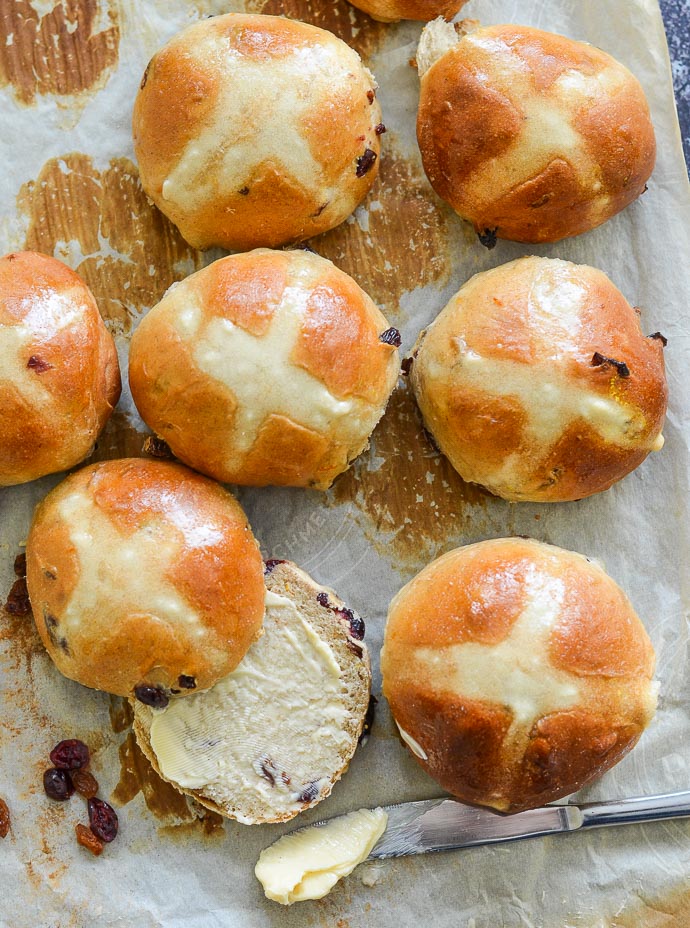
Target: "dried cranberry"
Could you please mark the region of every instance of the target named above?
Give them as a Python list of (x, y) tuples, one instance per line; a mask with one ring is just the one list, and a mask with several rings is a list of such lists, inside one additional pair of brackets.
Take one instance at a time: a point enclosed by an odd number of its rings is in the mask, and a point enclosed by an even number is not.
[(371, 149), (367, 148), (361, 156), (357, 157), (356, 162), (356, 169), (355, 173), (357, 178), (363, 177), (370, 171), (377, 159), (377, 154)]
[(383, 134), (387, 131), (386, 127), (383, 123), (379, 123), (375, 128), (375, 133), (379, 136)]
[(317, 600), (320, 605), (325, 608), (330, 607), (330, 602), (329, 597), (327, 593), (322, 591), (317, 594)]
[(71, 773), (72, 782), (77, 792), (81, 795), (88, 799), (97, 795), (99, 787), (97, 780), (88, 770), (78, 769)]
[(9, 832), (10, 826), (10, 814), (9, 809), (5, 801), (0, 798), (0, 838), (5, 838)]
[(265, 561), (264, 575), (268, 575), (279, 565), (287, 562), (283, 559), (279, 559), (273, 558)]
[(50, 768), (44, 772), (43, 779), (44, 789), (48, 797), (56, 801), (64, 801), (70, 798), (74, 791), (74, 787), (70, 775), (67, 770), (54, 768)]
[(26, 553), (20, 553), (15, 557), (14, 566), (14, 572), (17, 577), (22, 578), (26, 577)]
[(88, 805), (89, 823), (94, 834), (103, 842), (108, 843), (113, 841), (117, 835), (118, 831), (118, 818), (116, 813), (112, 807), (105, 801), (97, 798), (89, 798)]
[(347, 621), (350, 631), (351, 636), (358, 640), (363, 640), (365, 633), (365, 624), (362, 618), (354, 613), (352, 609), (346, 608), (336, 610), (336, 615), (342, 620)]
[(103, 852), (104, 846), (103, 842), (95, 835), (91, 829), (86, 826), (78, 823), (75, 827), (76, 838), (78, 843), (90, 851), (95, 856), (99, 856)]
[(161, 687), (143, 684), (135, 687), (134, 692), (135, 696), (140, 702), (153, 708), (165, 708), (169, 702), (169, 698)]
[(89, 749), (83, 742), (77, 739), (67, 739), (59, 742), (50, 753), (50, 760), (56, 768), (68, 770), (78, 769), (88, 765), (90, 758)]

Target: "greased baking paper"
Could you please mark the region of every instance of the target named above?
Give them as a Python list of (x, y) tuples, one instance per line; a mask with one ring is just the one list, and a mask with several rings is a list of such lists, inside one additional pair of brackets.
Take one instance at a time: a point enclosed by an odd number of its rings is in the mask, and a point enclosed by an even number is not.
[[(576, 504), (510, 504), (463, 484), (427, 441), (404, 383), (398, 388), (365, 456), (327, 492), (241, 488), (238, 492), (266, 556), (291, 558), (364, 614), (374, 666), (374, 692), (380, 696), (378, 658), (388, 601), (431, 558), (458, 545), (508, 534), (525, 534), (597, 557), (628, 593), (657, 647), (661, 696), (657, 717), (631, 755), (579, 797), (600, 800), (690, 788), (690, 669), (688, 657), (690, 362), (688, 303), (690, 292), (690, 196), (675, 114), (664, 33), (656, 0), (471, 0), (460, 14), (489, 23), (516, 22), (556, 31), (596, 44), (626, 64), (640, 78), (651, 104), (660, 154), (648, 193), (598, 230), (553, 246), (525, 246), (501, 241), (489, 252), (432, 192), (422, 173), (414, 132), (418, 79), (411, 65), (421, 24), (377, 25), (342, 0), (246, 0), (248, 9), (303, 18), (332, 29), (359, 50), (377, 77), (385, 125), (380, 177), (367, 200), (344, 225), (310, 243), (360, 282), (402, 333), (405, 350), (469, 275), (531, 252), (591, 264), (604, 270), (641, 311), (644, 331), (664, 333), (671, 399), (663, 449), (610, 491)], [(690, 823), (679, 821), (613, 829), (364, 865), (321, 900), (285, 909), (266, 900), (253, 870), (260, 851), (289, 829), (358, 808), (440, 795), (400, 743), (382, 698), (371, 737), (327, 802), (286, 826), (243, 826), (195, 809), (153, 774), (136, 748), (122, 703), (61, 678), (43, 651), (30, 619), (0, 617), (0, 792), (12, 811), (12, 831), (0, 844), (0, 924), (14, 928), (158, 928), (321, 926), (344, 928), (431, 925), (440, 928), (667, 926), (684, 924), (690, 895)], [(172, 33), (203, 16), (246, 8), (239, 0), (3, 0), (0, 4), (0, 100), (3, 170), (0, 174), (0, 251), (31, 248), (59, 256), (87, 280), (117, 341), (126, 377), (127, 340), (138, 321), (172, 283), (221, 254), (195, 252), (148, 203), (138, 184), (129, 127), (133, 99), (147, 60)], [(120, 835), (97, 860), (76, 844), (73, 825), (87, 820), (83, 799), (53, 804), (42, 794), (41, 779), (51, 747), (63, 737), (81, 737), (93, 750), (92, 770), (120, 816)], [(13, 581), (12, 563), (26, 538), (32, 507), (60, 478), (0, 490), (0, 590), (4, 599)], [(94, 454), (97, 459), (139, 454), (146, 431), (126, 393)]]

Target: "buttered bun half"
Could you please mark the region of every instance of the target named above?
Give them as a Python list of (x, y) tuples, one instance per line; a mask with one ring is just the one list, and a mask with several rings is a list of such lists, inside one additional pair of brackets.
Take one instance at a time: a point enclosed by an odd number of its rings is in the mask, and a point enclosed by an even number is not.
[(377, 176), (382, 114), (375, 98), (376, 82), (355, 51), (331, 33), (308, 24), (274, 16), (232, 13), (202, 20), (173, 37), (152, 59), (143, 77), (133, 114), (134, 147), (144, 190), (194, 248), (218, 246), (234, 251), (299, 241), (335, 227), (351, 214), (367, 193)]
[(349, 0), (352, 4), (375, 19), (384, 22), (396, 22), (400, 20), (411, 20), (428, 21), (440, 16), (447, 20), (452, 19), (464, 5), (467, 0)]
[(259, 251), (222, 258), (173, 287), (142, 321), (131, 341), (129, 375), (133, 398), (143, 419), (185, 463), (219, 480), (238, 484), (307, 486), (325, 489), (367, 445), (370, 433), (382, 415), (398, 376), (400, 336), (356, 283), (327, 260), (307, 251)]
[(348, 766), (362, 733), (369, 703), (370, 667), (362, 620), (329, 589), (319, 585), (291, 562), (269, 560), (266, 565), (266, 613), (263, 636), (253, 644), (235, 671), (211, 689), (157, 711), (133, 700), (134, 730), (138, 743), (161, 776), (208, 808), (246, 824), (286, 821), (326, 798)]
[(261, 632), (264, 609), (263, 565), (257, 544), (238, 501), (218, 485), (177, 464), (126, 458), (95, 464), (75, 473), (55, 488), (36, 509), (27, 542), (27, 583), (36, 626), (50, 656), (64, 675), (85, 685), (122, 696), (133, 695), (147, 704), (164, 705), (170, 699), (208, 688), (232, 671)]
[(473, 276), (450, 301), (426, 332), (422, 332), (413, 351), (411, 383), (427, 429), (464, 480), (482, 485), (504, 499), (549, 502), (575, 500), (604, 490), (633, 470), (653, 451), (663, 447), (662, 429), (667, 401), (662, 334), (643, 336), (638, 313), (600, 270), (556, 259), (526, 257)]
[(636, 743), (655, 712), (658, 686), (653, 680), (655, 655), (646, 631), (620, 587), (598, 566), (580, 555), (533, 541), (509, 537), (453, 550), (430, 564), (398, 593), (390, 607), (382, 655), (383, 688), (401, 735), (420, 765), (444, 788), (463, 801), (510, 813), (538, 806), (574, 792), (616, 764)]
[(421, 85), (417, 132), (424, 168), (435, 191), (475, 228), (484, 244), (492, 247), (497, 237), (523, 242), (553, 242), (588, 231), (615, 215), (643, 193), (655, 163), (656, 145), (647, 100), (637, 79), (611, 56), (587, 44), (536, 29), (511, 24), (478, 28), (465, 34), (439, 19), (424, 28), (417, 56)]
[(92, 294), (78, 275), (55, 258), (33, 252), (19, 252), (0, 257), (0, 486), (15, 485), (70, 468), (86, 458), (120, 397), (120, 373), (115, 345), (103, 322)]

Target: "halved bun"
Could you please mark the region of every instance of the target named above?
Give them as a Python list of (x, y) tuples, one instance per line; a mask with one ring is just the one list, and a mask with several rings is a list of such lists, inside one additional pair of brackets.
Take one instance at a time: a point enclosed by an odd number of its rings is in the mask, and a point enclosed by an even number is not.
[(253, 645), (234, 673), (211, 689), (157, 712), (133, 700), (134, 730), (138, 743), (160, 776), (213, 811), (246, 824), (286, 821), (327, 797), (348, 766), (362, 732), (370, 693), (370, 664), (367, 650), (361, 638), (365, 630), (362, 620), (342, 603), (332, 590), (320, 586), (291, 562), (266, 562), (266, 611), (263, 636)]

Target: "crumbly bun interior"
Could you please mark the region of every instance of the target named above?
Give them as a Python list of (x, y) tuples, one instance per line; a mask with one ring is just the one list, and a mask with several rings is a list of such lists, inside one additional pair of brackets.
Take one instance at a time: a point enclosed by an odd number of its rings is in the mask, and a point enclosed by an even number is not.
[(333, 228), (350, 215), (375, 182), (379, 167), (381, 110), (375, 98), (377, 84), (354, 50), (330, 32), (305, 23), (276, 16), (232, 13), (202, 20), (174, 36), (152, 59), (144, 75), (133, 109), (134, 146), (144, 190), (194, 248), (218, 246), (235, 251), (299, 241)]
[(427, 429), (463, 479), (480, 484), (505, 499), (550, 502), (576, 500), (604, 490), (636, 468), (650, 453), (663, 447), (662, 431), (668, 395), (663, 356), (664, 337), (643, 335), (639, 315), (606, 276), (598, 270), (557, 259), (525, 257), (472, 277), (457, 293), (415, 345), (410, 380)]
[(421, 81), (417, 134), (424, 168), (434, 190), (474, 227), (484, 244), (491, 248), (498, 237), (522, 242), (553, 242), (591, 230), (615, 215), (643, 193), (655, 163), (656, 143), (648, 105), (642, 86), (626, 67), (601, 50), (559, 35), (513, 24), (476, 28), (456, 41), (447, 25), (436, 20), (424, 29), (418, 53)]
[(326, 798), (349, 764), (362, 731), (369, 700), (370, 684), (369, 656), (362, 639), (363, 621), (344, 605), (332, 591), (319, 585), (292, 563), (268, 561), (266, 579), (266, 611), (263, 636), (254, 643), (236, 670), (211, 690), (174, 703), (159, 712), (133, 700), (135, 737), (157, 771), (178, 789), (225, 816), (247, 824), (286, 821)]
[(623, 592), (601, 568), (581, 555), (533, 541), (508, 537), (453, 550), (428, 566), (397, 594), (390, 607), (382, 655), (383, 689), (403, 739), (422, 767), (445, 788), (463, 801), (510, 812), (535, 807), (570, 794), (611, 768), (635, 745), (655, 712), (658, 685), (653, 679), (655, 655), (647, 633)]
[(49, 256), (32, 252), (7, 254), (0, 262), (0, 487), (18, 484), (73, 467), (89, 454), (120, 396), (120, 374), (115, 344), (104, 324), (92, 294), (80, 277), (61, 262)]
[(140, 459), (106, 461), (80, 470), (58, 485), (36, 508), (27, 543), (27, 583), (36, 626), (51, 657), (62, 674), (93, 688), (124, 696), (137, 692), (140, 697), (158, 703), (209, 687), (232, 671), (261, 632), (264, 607), (263, 567), (259, 550), (241, 506), (225, 489), (180, 465)]
[(382, 415), (398, 376), (400, 336), (356, 282), (326, 259), (305, 251), (273, 251), (261, 249), (219, 260), (172, 287), (143, 320), (132, 338), (129, 371), (132, 394), (143, 419), (186, 464), (223, 482), (256, 485), (292, 485), (326, 489), (368, 444), (369, 435)]

